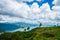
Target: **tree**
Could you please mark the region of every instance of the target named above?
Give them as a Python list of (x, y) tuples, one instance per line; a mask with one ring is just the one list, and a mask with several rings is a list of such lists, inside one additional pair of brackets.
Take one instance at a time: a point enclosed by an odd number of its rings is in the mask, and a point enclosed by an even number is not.
[(39, 21), (38, 20), (39, 26), (39, 27), (42, 26), (42, 23)]
[(31, 29), (29, 28), (31, 27), (27, 27), (27, 30)]
[(42, 22), (41, 24), (40, 22), (39, 27), (42, 26)]
[(26, 31), (26, 29), (23, 30)]

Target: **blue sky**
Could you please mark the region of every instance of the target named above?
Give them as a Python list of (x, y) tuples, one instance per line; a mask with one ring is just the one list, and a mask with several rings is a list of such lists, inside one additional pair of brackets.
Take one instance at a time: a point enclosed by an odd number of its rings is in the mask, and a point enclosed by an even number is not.
[(21, 22), (34, 24), (38, 24), (39, 22), (44, 23), (50, 23), (55, 24), (59, 23), (60, 25), (60, 1), (58, 0), (6, 0), (8, 1), (4, 0), (0, 0), (0, 20), (1, 18), (0, 22), (4, 23), (7, 22), (11, 23), (14, 22)]
[(43, 5), (41, 4), (48, 3), (51, 9), (53, 8), (51, 7), (55, 5), (51, 3), (55, 0), (42, 0), (41, 2), (36, 0), (31, 1), (33, 2), (23, 1), (26, 3), (30, 6), (35, 2), (37, 2), (39, 6), (39, 7)]

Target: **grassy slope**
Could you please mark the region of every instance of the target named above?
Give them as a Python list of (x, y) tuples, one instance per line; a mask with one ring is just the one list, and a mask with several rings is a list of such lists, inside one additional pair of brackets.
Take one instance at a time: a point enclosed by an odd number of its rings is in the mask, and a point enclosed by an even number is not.
[(30, 31), (26, 32), (21, 32), (17, 31), (19, 32), (8, 33), (8, 32), (1, 35), (0, 36), (0, 40), (60, 40), (60, 27), (44, 27), (46, 28), (42, 27), (40, 28), (36, 28)]

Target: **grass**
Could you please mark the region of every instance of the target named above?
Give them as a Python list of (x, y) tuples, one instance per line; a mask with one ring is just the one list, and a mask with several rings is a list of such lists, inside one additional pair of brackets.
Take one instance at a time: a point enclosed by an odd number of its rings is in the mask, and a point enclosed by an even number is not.
[(60, 40), (60, 26), (55, 26), (57, 27), (42, 27), (36, 28), (30, 31), (20, 32), (21, 31), (13, 32), (7, 32), (3, 34), (0, 35), (0, 40)]

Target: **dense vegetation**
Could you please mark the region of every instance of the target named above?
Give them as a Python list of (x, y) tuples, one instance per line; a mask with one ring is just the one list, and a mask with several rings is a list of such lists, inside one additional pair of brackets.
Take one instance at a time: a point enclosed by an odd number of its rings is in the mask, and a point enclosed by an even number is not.
[(0, 35), (0, 40), (60, 40), (60, 27), (59, 26), (57, 27), (44, 27), (36, 28), (30, 31), (26, 31), (22, 32), (19, 31), (15, 32), (7, 32), (3, 34)]

